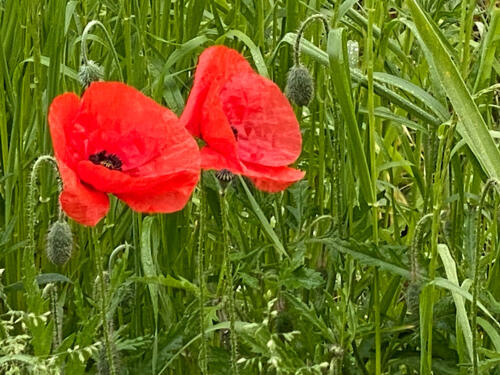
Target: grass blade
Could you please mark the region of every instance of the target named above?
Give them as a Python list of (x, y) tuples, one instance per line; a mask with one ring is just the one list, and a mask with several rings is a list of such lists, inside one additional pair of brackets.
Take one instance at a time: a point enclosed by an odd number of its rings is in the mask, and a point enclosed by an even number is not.
[(434, 63), (440, 80), (452, 105), (456, 112), (460, 120), (458, 130), (469, 146), (474, 155), (478, 160), (489, 177), (500, 179), (500, 153), (488, 131), (487, 126), (469, 92), (465, 83), (451, 57), (447, 52), (439, 36), (424, 12), (418, 4), (416, 0), (408, 0), (407, 3), (415, 22), (416, 27), (423, 42), (429, 51)]

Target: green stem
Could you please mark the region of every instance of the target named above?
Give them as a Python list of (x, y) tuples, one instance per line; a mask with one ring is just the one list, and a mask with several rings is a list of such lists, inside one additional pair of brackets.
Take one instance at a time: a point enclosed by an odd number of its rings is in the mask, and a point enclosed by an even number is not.
[(225, 190), (221, 189), (220, 192), (220, 200), (219, 198), (221, 214), (222, 227), (224, 258), (223, 262), (225, 266), (225, 271), (227, 283), (228, 296), (229, 308), (230, 330), (231, 354), (231, 367), (233, 375), (238, 375), (237, 358), (238, 345), (235, 327), (236, 312), (232, 270), (232, 264), (230, 259), (229, 242), (227, 222), (227, 208)]
[(105, 349), (108, 362), (110, 375), (117, 375), (117, 373), (114, 361), (113, 352), (111, 346), (111, 340), (108, 323), (107, 313), (106, 311), (108, 306), (104, 272), (102, 264), (102, 257), (100, 244), (97, 235), (96, 230), (92, 230), (91, 236), (95, 253), (95, 264), (99, 280), (99, 310), (101, 317)]
[(473, 293), (472, 306), (472, 324), (471, 322), (473, 333), (473, 371), (474, 375), (479, 375), (478, 356), (477, 348), (478, 344), (477, 323), (477, 303), (479, 291), (480, 279), (480, 264), (481, 246), (483, 243), (482, 235), (484, 230), (484, 225), (482, 219), (482, 211), (484, 207), (486, 199), (490, 191), (494, 188), (499, 192), (500, 184), (498, 180), (492, 178), (488, 180), (483, 189), (478, 209), (478, 214), (476, 230), (476, 246), (474, 262), (474, 271), (472, 289)]
[(198, 250), (198, 273), (200, 293), (199, 298), (200, 317), (201, 353), (200, 367), (202, 375), (208, 373), (207, 363), (208, 361), (207, 350), (205, 332), (204, 295), (205, 284), (204, 279), (204, 239), (206, 234), (204, 225), (205, 205), (205, 196), (203, 188), (203, 181), (201, 175), (200, 180), (200, 202), (199, 225)]
[[(428, 276), (431, 283), (435, 278), (437, 263), (437, 250), (441, 207), (442, 203), (443, 186), (446, 178), (451, 151), (451, 148), (455, 132), (456, 122), (453, 122), (445, 134), (440, 141), (433, 189), (433, 205), (431, 235), (431, 251)], [(425, 308), (421, 316), (422, 336), (421, 340), (422, 344), (420, 369), (422, 374), (432, 374), (432, 340), (434, 293), (434, 285), (430, 285), (426, 288), (425, 295)]]
[(294, 65), (299, 67), (300, 63), (300, 44), (304, 33), (307, 26), (311, 23), (319, 19), (323, 24), (325, 31), (325, 35), (328, 35), (329, 31), (329, 27), (327, 18), (322, 14), (314, 14), (306, 19), (302, 24), (297, 34), (296, 40), (294, 48)]
[[(36, 215), (35, 209), (36, 203), (35, 193), (39, 169), (43, 163), (49, 163), (53, 168), (57, 175), (59, 177), (57, 165), (55, 158), (49, 155), (43, 155), (36, 160), (33, 166), (30, 177), (28, 204), (28, 245), (24, 253), (23, 266), (24, 266), (23, 281), (28, 296), (34, 296), (39, 294), (39, 289), (36, 280), (36, 268), (34, 260), (35, 258), (35, 248), (36, 248), (34, 231), (35, 233)], [(62, 186), (59, 178), (58, 183), (59, 193), (63, 187)], [(61, 209), (59, 203), (59, 216), (61, 216)]]
[[(373, 44), (373, 39), (374, 7), (373, 0), (368, 2), (368, 17), (366, 49), (368, 92), (367, 102), (368, 114), (369, 135), (370, 149), (370, 159), (372, 191), (374, 192), (372, 205), (371, 209), (372, 213), (372, 219), (373, 237), (375, 244), (378, 244), (378, 211), (376, 193), (377, 171), (375, 146), (376, 122), (374, 112), (374, 92), (373, 77), (374, 67)], [(375, 279), (374, 285), (375, 333), (375, 375), (381, 375), (381, 333), (380, 318), (379, 279), (378, 270), (375, 269), (374, 277)]]
[(103, 31), (107, 40), (117, 67), (118, 72), (120, 81), (124, 82), (124, 78), (121, 70), (119, 58), (113, 43), (111, 36), (104, 25), (100, 21), (94, 20), (87, 24), (82, 33), (81, 42), (81, 58), (84, 65), (88, 64), (88, 60), (87, 53), (88, 55), (87, 46), (87, 35), (94, 26), (99, 26)]

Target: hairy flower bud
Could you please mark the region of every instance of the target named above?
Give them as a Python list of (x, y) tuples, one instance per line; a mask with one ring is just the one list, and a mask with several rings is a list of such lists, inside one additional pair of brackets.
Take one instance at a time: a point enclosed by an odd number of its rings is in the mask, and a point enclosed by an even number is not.
[(102, 80), (103, 76), (103, 72), (101, 67), (95, 62), (90, 59), (88, 62), (80, 66), (78, 74), (78, 78), (80, 83), (84, 89), (88, 87), (92, 82)]
[(47, 237), (47, 242), (46, 251), (48, 259), (54, 264), (59, 266), (65, 264), (69, 259), (71, 257), (73, 245), (73, 238), (71, 230), (68, 224), (64, 221), (56, 221), (50, 228)]
[(309, 104), (312, 98), (313, 94), (313, 80), (307, 68), (301, 65), (296, 65), (291, 68), (288, 74), (287, 84), (285, 90), (287, 97), (298, 106), (304, 106)]

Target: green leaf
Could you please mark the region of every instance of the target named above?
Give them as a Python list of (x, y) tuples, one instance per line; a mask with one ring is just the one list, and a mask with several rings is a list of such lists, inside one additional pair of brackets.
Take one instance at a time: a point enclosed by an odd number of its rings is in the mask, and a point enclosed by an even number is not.
[(361, 244), (354, 244), (335, 238), (325, 238), (321, 239), (312, 239), (306, 242), (315, 243), (321, 243), (332, 249), (351, 256), (366, 266), (371, 266), (378, 267), (384, 270), (404, 277), (410, 280), (410, 272), (406, 269), (376, 256), (377, 254)]
[[(51, 283), (63, 282), (72, 284), (72, 281), (64, 275), (56, 273), (45, 273), (36, 276), (36, 281), (39, 286)], [(12, 291), (19, 291), (24, 290), (22, 282), (16, 282), (7, 286), (3, 289), (7, 292)]]
[[(473, 347), (472, 349), (473, 338), (471, 329), (465, 307), (464, 298), (455, 292), (452, 291), (452, 295), (456, 308), (457, 319), (462, 331), (471, 361), (473, 357)], [(449, 281), (459, 287), (460, 287), (456, 270), (456, 265), (450, 253), (447, 245), (443, 244), (438, 244), (438, 252), (444, 265), (446, 274)]]
[(249, 49), (251, 55), (256, 67), (259, 74), (269, 79), (269, 74), (264, 59), (260, 50), (255, 44), (250, 37), (241, 31), (237, 30), (229, 30), (225, 35), (226, 37), (231, 38), (235, 37), (242, 41)]
[(348, 132), (349, 144), (351, 148), (351, 153), (359, 175), (361, 188), (366, 201), (370, 203), (374, 203), (376, 199), (364, 150), (354, 109), (354, 106), (351, 94), (351, 84), (349, 71), (348, 58), (346, 43), (346, 37), (343, 29), (335, 29), (329, 32), (327, 52), (329, 57), (331, 73), (331, 77), (335, 90), (336, 96), (339, 102), (343, 116), (345, 120)]
[(289, 258), (289, 256), (281, 242), (269, 223), (257, 202), (251, 193), (242, 177), (238, 175), (239, 180), (245, 191), (249, 200), (251, 206), (255, 214), (259, 220), (265, 232), (273, 243), (276, 248), (279, 252), (281, 254)]
[[(141, 237), (141, 247), (140, 252), (141, 258), (141, 262), (144, 274), (148, 278), (153, 278), (157, 276), (156, 267), (153, 260), (151, 235), (151, 231), (155, 218), (154, 216), (147, 216), (143, 222)], [(152, 303), (155, 326), (158, 324), (158, 286), (156, 283), (148, 283), (148, 287), (150, 294)]]

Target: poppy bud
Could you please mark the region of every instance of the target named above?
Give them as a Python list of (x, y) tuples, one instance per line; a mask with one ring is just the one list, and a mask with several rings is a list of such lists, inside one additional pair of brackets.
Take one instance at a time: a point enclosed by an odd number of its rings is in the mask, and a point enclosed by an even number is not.
[(73, 245), (73, 239), (71, 230), (68, 224), (64, 221), (56, 221), (50, 228), (47, 237), (47, 243), (46, 250), (47, 256), (51, 263), (60, 266), (65, 264), (69, 259), (71, 257)]
[(80, 67), (78, 74), (78, 78), (80, 83), (84, 89), (88, 87), (92, 82), (102, 80), (103, 76), (102, 68), (95, 62), (91, 60), (89, 60)]
[(227, 169), (221, 169), (216, 172), (215, 175), (219, 182), (223, 190), (225, 190), (230, 183), (231, 183), (235, 176), (232, 172)]
[(308, 69), (301, 65), (296, 65), (291, 68), (288, 74), (287, 84), (285, 90), (287, 97), (298, 106), (304, 106), (309, 104), (312, 98), (313, 94), (313, 81)]

